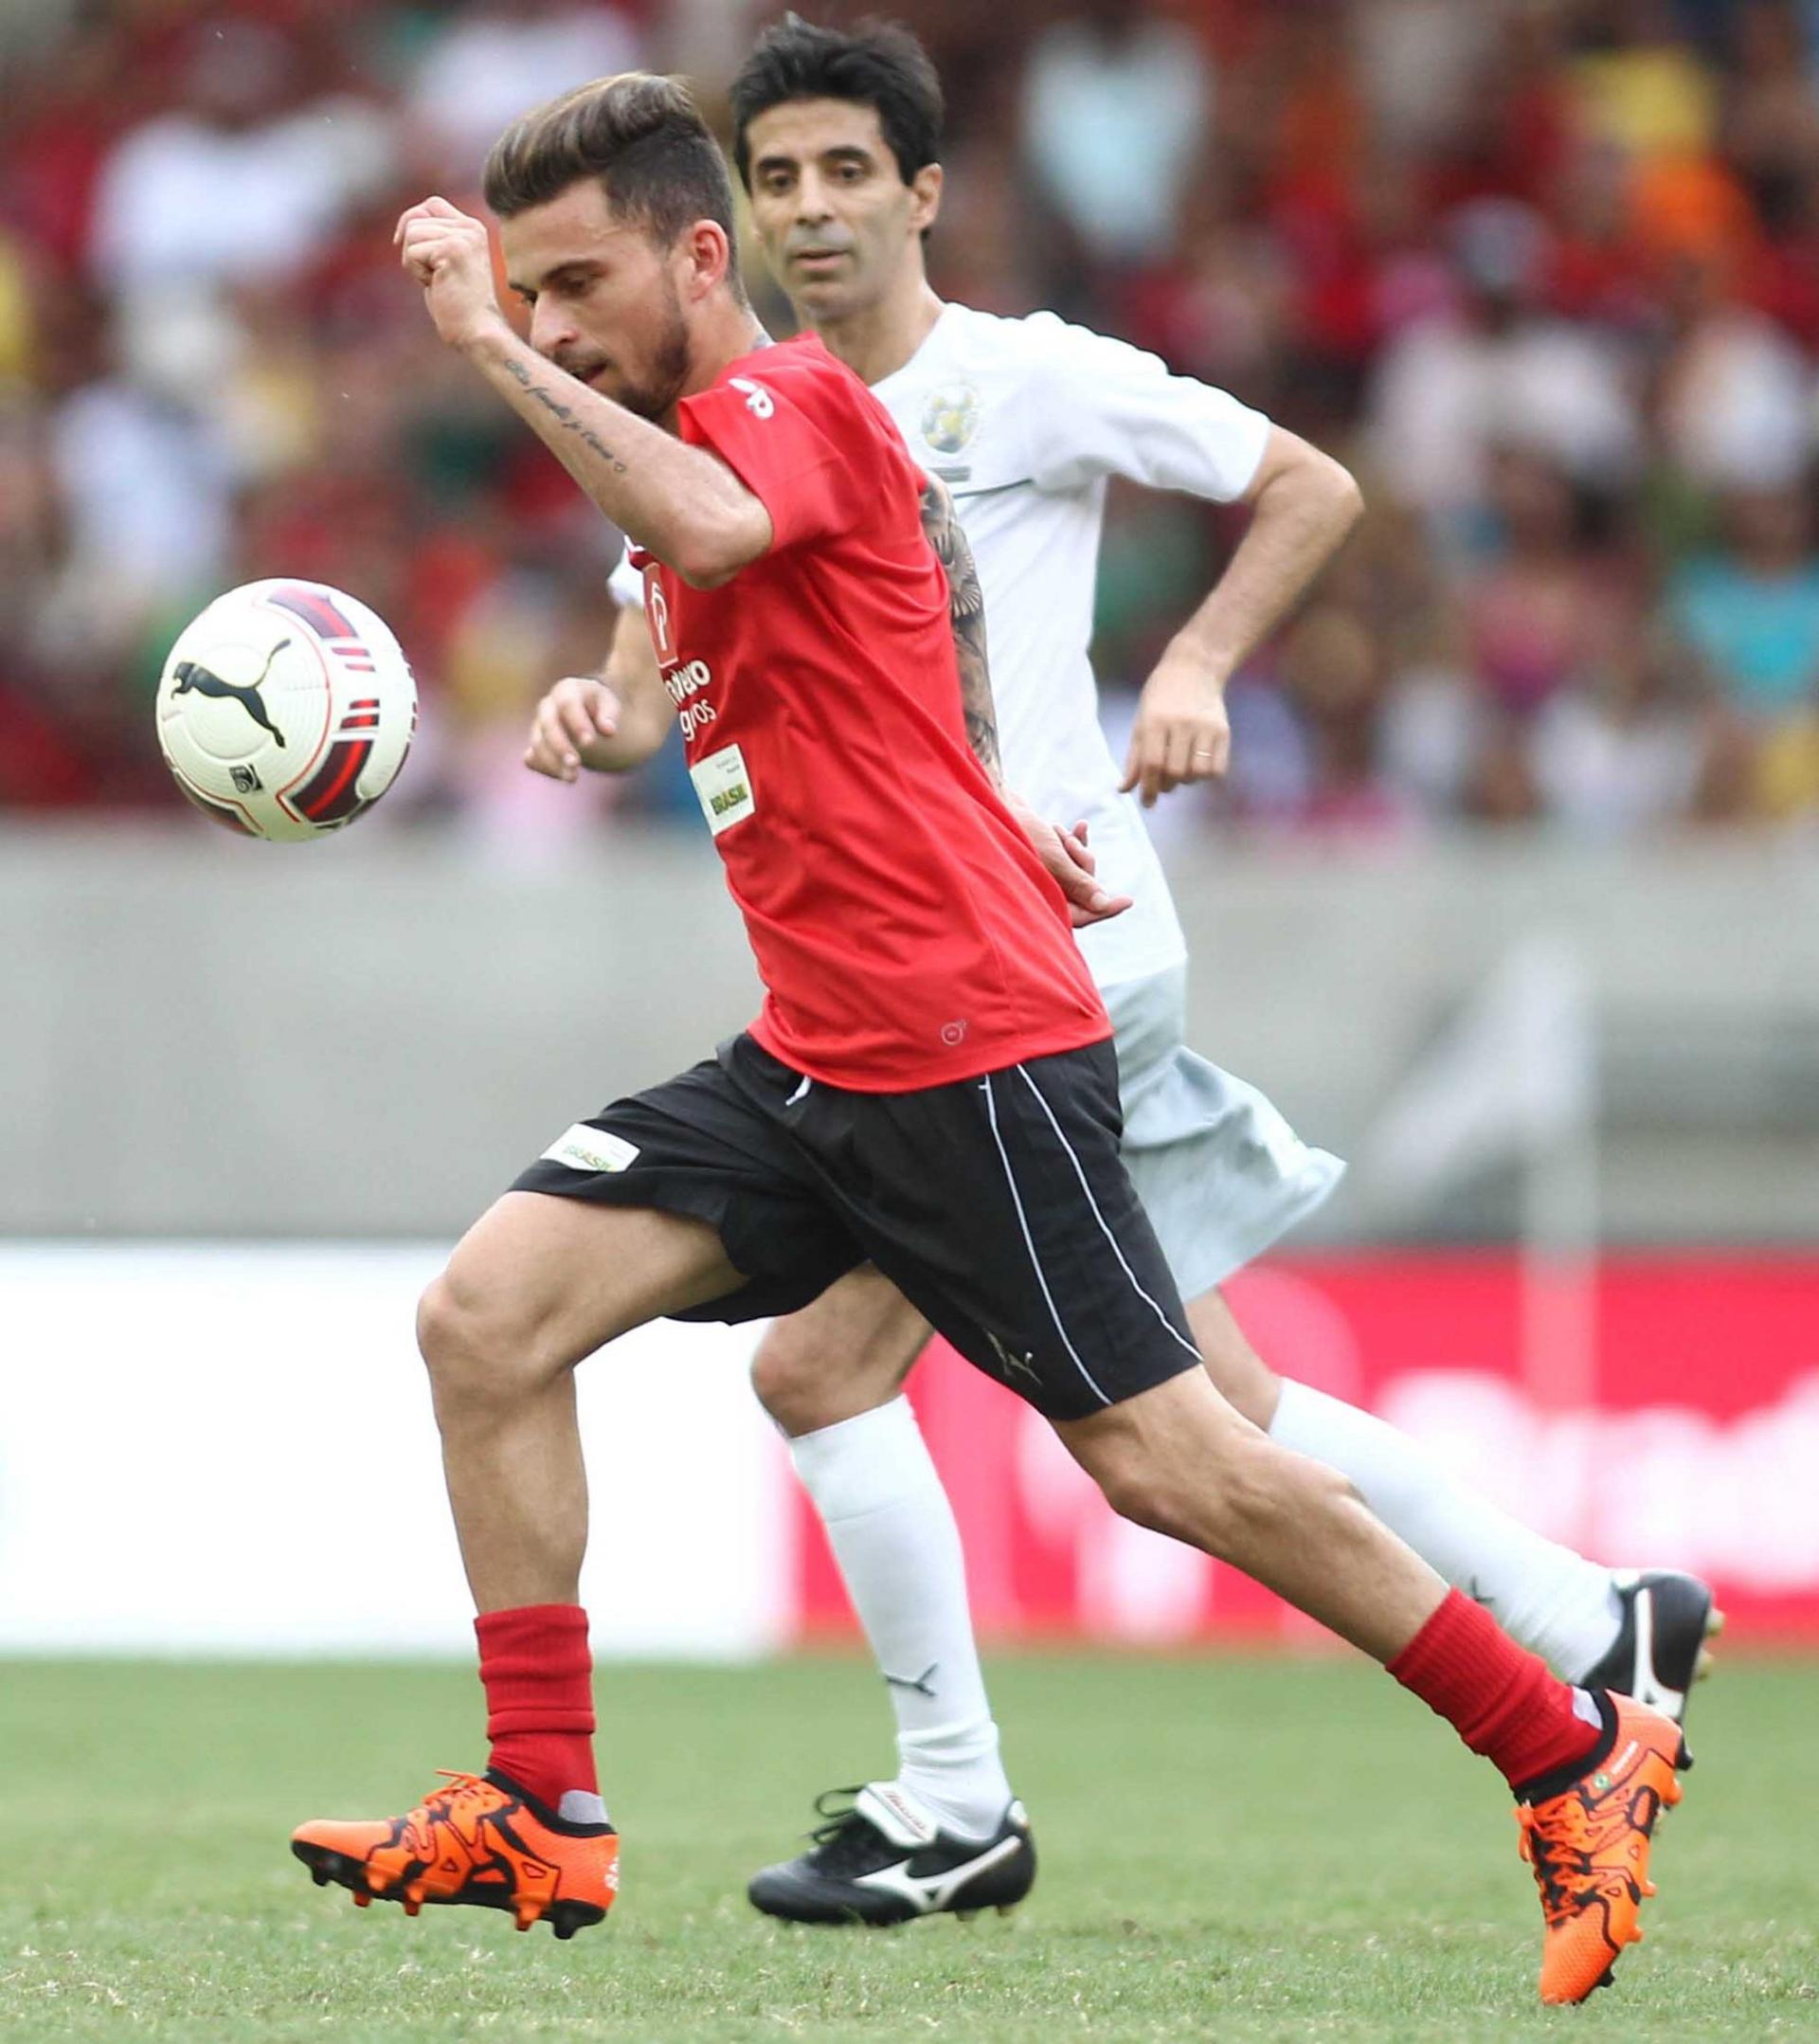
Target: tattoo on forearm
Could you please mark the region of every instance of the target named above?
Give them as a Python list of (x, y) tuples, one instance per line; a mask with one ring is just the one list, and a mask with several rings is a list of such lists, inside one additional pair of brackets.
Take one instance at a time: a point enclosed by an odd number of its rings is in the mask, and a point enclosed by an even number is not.
[(594, 430), (567, 405), (537, 382), (521, 363), (507, 355), (502, 365), (506, 372), (567, 431), (578, 437), (582, 443), (621, 475), (626, 472), (626, 462), (613, 453)]
[(950, 624), (956, 651), (965, 728), (969, 745), (995, 783), (1002, 780), (996, 715), (986, 653), (984, 601), (974, 559), (946, 487), (936, 478), (927, 478), (922, 497), (921, 511), (923, 528), (946, 574), (949, 590)]

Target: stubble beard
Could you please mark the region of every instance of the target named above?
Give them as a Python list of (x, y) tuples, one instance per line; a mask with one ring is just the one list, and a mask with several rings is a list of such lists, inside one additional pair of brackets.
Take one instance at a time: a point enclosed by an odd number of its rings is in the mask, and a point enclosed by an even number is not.
[(644, 419), (658, 422), (673, 410), (689, 378), (691, 363), (690, 333), (674, 280), (665, 277), (665, 323), (646, 373), (636, 382), (628, 382), (617, 396), (618, 403)]

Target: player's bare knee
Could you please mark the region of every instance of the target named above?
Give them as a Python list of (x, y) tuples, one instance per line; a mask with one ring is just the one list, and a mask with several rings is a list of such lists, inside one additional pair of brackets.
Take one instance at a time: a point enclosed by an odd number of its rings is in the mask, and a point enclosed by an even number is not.
[(1120, 1517), (1154, 1531), (1168, 1533), (1174, 1530), (1172, 1502), (1164, 1487), (1150, 1474), (1122, 1472), (1101, 1478), (1101, 1489), (1108, 1503)]
[(1123, 1518), (1159, 1532), (1171, 1533), (1177, 1530), (1178, 1502), (1169, 1472), (1140, 1439), (1129, 1439), (1095, 1455), (1088, 1467), (1111, 1509)]
[(888, 1402), (895, 1394), (899, 1379), (864, 1368), (839, 1368), (824, 1348), (798, 1340), (791, 1333), (774, 1344), (768, 1335), (754, 1357), (749, 1370), (754, 1391), (766, 1413), (788, 1437), (795, 1438), (845, 1421)]
[(416, 1319), (418, 1348), (435, 1386), (456, 1392), (472, 1365), (475, 1346), (469, 1312), (446, 1273), (433, 1280), (419, 1298)]
[(1122, 1516), (1148, 1529), (1180, 1541), (1221, 1559), (1247, 1550), (1253, 1527), (1268, 1520), (1271, 1510), (1265, 1499), (1241, 1481), (1202, 1485), (1183, 1483), (1172, 1473), (1133, 1481), (1111, 1500)]
[(1280, 1455), (1262, 1434), (1226, 1413), (1185, 1437), (1141, 1426), (1098, 1446), (1087, 1465), (1114, 1510), (1129, 1521), (1219, 1555), (1246, 1548), (1252, 1532), (1286, 1509)]
[(509, 1318), (445, 1272), (428, 1286), (420, 1299), (417, 1317), (418, 1345), (429, 1373), (439, 1415), (446, 1416), (451, 1410), (508, 1403), (543, 1375), (529, 1330), (512, 1328)]
[(1227, 1551), (1252, 1551), (1253, 1540), (1288, 1519), (1304, 1522), (1356, 1493), (1346, 1478), (1328, 1466), (1288, 1452), (1259, 1434), (1249, 1434), (1229, 1459), (1218, 1489), (1215, 1513), (1216, 1541)]
[(897, 1394), (927, 1333), (913, 1319), (907, 1329), (825, 1314), (819, 1306), (773, 1323), (751, 1361), (750, 1371), (755, 1395), (770, 1416), (792, 1439), (845, 1421), (891, 1402)]
[(779, 1320), (768, 1330), (752, 1359), (749, 1370), (753, 1390), (764, 1409), (792, 1438), (824, 1423), (818, 1416), (818, 1378), (825, 1377), (826, 1358), (817, 1354), (816, 1345), (788, 1320)]

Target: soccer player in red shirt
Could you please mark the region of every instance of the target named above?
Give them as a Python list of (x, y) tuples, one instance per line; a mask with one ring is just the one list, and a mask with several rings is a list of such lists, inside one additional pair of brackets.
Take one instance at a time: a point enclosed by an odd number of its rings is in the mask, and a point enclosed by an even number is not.
[[(1576, 2000), (1602, 1981), (1634, 1930), (1656, 1809), (1678, 1799), (1679, 1727), (1630, 1701), (1566, 1686), (1388, 1532), (1333, 1472), (1280, 1448), (1224, 1402), (1202, 1368), (1162, 1254), (1122, 1167), (1111, 1026), (1070, 932), (1068, 903), (995, 784), (990, 696), (964, 540), (873, 395), (812, 337), (768, 347), (738, 283), (726, 167), (683, 89), (639, 74), (588, 85), (515, 124), (486, 170), (512, 283), (534, 307), (528, 346), (498, 312), (485, 226), (435, 198), (404, 215), (398, 240), (439, 331), (546, 441), (643, 561), (647, 615), (695, 784), (766, 987), (759, 1019), (690, 1072), (571, 1126), (463, 1238), (419, 1315), (457, 1528), (476, 1604), (490, 1759), (399, 1818), (307, 1823), (293, 1843), (317, 1878), (405, 1903), (482, 1903), (567, 1934), (603, 1917), (616, 1888), (616, 1843), (596, 1782), (586, 1619), (577, 1601), (587, 1515), (572, 1372), (603, 1344), (658, 1315), (736, 1321), (797, 1309), (860, 1262), (873, 1261), (963, 1354), (1039, 1409), (1120, 1512), (1239, 1565), (1380, 1661), (1499, 1767), (1520, 1799), (1548, 1922), (1542, 1994)], [(1016, 1902), (1029, 1883), (1020, 1810), (1008, 1810), (993, 1865), (967, 1868), (981, 1904)], [(940, 1839), (919, 1841), (891, 1878), (942, 1881), (957, 1872)]]

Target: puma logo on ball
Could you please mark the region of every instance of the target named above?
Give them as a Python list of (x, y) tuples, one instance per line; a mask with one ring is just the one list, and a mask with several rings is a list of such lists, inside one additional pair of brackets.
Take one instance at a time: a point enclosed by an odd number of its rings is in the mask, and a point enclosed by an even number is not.
[(282, 733), (268, 716), (260, 693), (276, 658), (292, 643), (288, 638), (272, 648), (257, 680), (247, 686), (230, 683), (207, 667), (189, 660), (178, 661), (173, 671), (178, 680), (172, 696), (179, 696), (191, 691), (209, 697), (237, 699), (258, 725), (271, 734), (280, 748), (287, 744)]

